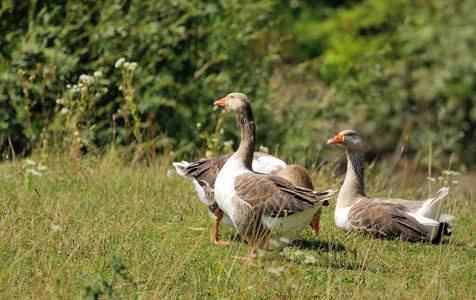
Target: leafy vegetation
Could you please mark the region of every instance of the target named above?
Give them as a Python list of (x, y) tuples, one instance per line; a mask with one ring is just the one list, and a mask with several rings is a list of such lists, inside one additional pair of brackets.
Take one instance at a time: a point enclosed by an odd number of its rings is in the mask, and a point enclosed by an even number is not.
[[(323, 141), (321, 133), (351, 127), (375, 142), (374, 147), (381, 153), (404, 150), (420, 165), (447, 168), (450, 161), (463, 171), (474, 168), (475, 156), (476, 109), (474, 105), (474, 24), (476, 20), (474, 1), (382, 1), (378, 0), (346, 1), (236, 1), (207, 2), (199, 1), (66, 1), (55, 2), (39, 0), (28, 3), (6, 0), (0, 6), (0, 129), (0, 151), (2, 160), (29, 154), (41, 148), (61, 153), (101, 153), (110, 148), (123, 149), (126, 156), (136, 159), (153, 158), (159, 153), (174, 151), (177, 156), (195, 157), (210, 149), (219, 154), (223, 149), (216, 147), (216, 140), (237, 142), (234, 118), (226, 118), (222, 124), (223, 132), (215, 132), (218, 116), (211, 111), (213, 101), (232, 91), (242, 91), (252, 99), (258, 126), (258, 145), (277, 145), (288, 156), (296, 158), (307, 148), (329, 159), (330, 155), (320, 151)], [(92, 77), (95, 81), (84, 87), (83, 76)], [(427, 153), (431, 150), (437, 161), (429, 162)], [(122, 57), (128, 66), (114, 67)]]

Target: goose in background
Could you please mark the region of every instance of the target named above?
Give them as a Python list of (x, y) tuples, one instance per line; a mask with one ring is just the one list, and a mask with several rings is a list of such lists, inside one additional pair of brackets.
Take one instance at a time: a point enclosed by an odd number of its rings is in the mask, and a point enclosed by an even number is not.
[(440, 189), (435, 196), (422, 201), (413, 201), (389, 198), (374, 198), (366, 196), (364, 181), (364, 156), (361, 138), (355, 130), (345, 130), (326, 142), (329, 144), (338, 145), (344, 148), (347, 156), (347, 170), (343, 184), (338, 196), (335, 213), (335, 222), (338, 227), (346, 231), (364, 232), (378, 237), (391, 238), (399, 237), (412, 241), (439, 241), (443, 235), (451, 235), (452, 227), (446, 223), (455, 219), (452, 215), (442, 214), (446, 197), (449, 189), (445, 187)]

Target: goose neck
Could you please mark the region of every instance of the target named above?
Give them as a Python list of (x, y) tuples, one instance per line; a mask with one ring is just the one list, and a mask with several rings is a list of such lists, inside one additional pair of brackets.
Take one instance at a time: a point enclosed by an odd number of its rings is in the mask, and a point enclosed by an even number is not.
[(239, 148), (235, 154), (233, 155), (234, 157), (242, 160), (244, 165), (247, 169), (252, 170), (252, 164), (256, 139), (256, 131), (253, 113), (250, 106), (249, 108), (244, 110), (245, 112), (237, 113), (237, 117), (238, 121), (241, 131), (241, 140)]
[(346, 151), (347, 157), (347, 170), (343, 185), (339, 194), (338, 201), (337, 205), (341, 207), (346, 207), (352, 204), (353, 201), (358, 197), (365, 197), (364, 170), (364, 157), (363, 150), (359, 149), (360, 150)]

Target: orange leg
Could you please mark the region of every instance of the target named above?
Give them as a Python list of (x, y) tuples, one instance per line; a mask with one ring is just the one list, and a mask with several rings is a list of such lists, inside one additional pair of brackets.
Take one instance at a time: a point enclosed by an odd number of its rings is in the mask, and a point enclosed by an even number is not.
[(312, 229), (316, 236), (320, 235), (319, 234), (319, 228), (320, 220), (320, 216), (318, 216), (314, 217), (311, 221), (310, 225), (312, 228)]
[(223, 214), (219, 214), (215, 216), (215, 221), (210, 232), (210, 235), (213, 240), (214, 240), (214, 244), (219, 245), (227, 245), (230, 243), (221, 240), (219, 237), (219, 224), (223, 217)]
[(250, 256), (251, 257), (244, 257), (234, 256), (231, 258), (236, 259), (248, 261), (246, 260), (252, 260), (256, 258), (257, 258), (257, 253), (256, 248), (254, 244), (255, 244), (255, 242), (253, 238), (250, 238), (250, 244), (252, 248), (252, 252)]

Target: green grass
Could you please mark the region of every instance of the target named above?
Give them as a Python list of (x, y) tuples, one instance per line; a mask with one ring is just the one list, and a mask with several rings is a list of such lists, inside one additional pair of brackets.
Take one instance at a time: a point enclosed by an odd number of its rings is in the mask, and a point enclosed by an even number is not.
[[(337, 229), (333, 221), (335, 198), (322, 214), (320, 237), (315, 237), (309, 229), (287, 249), (285, 258), (280, 258), (277, 253), (267, 252), (263, 258), (251, 262), (235, 261), (231, 255), (249, 255), (250, 247), (240, 241), (234, 230), (221, 229), (223, 239), (234, 242), (229, 246), (216, 246), (209, 240), (209, 231), (212, 221), (205, 206), (201, 204), (190, 182), (174, 174), (166, 175), (172, 168), (167, 158), (149, 166), (138, 164), (126, 165), (110, 156), (100, 159), (86, 158), (80, 161), (57, 159), (44, 162), (49, 168), (42, 178), (26, 173), (25, 162), (0, 164), (0, 299), (28, 298), (43, 299), (92, 297), (153, 298), (267, 298), (307, 299), (312, 298), (340, 298), (467, 299), (476, 298), (474, 286), (476, 250), (473, 233), (476, 229), (475, 200), (454, 189), (450, 190), (446, 212), (456, 216), (453, 237), (444, 239), (442, 244), (411, 243), (398, 240), (381, 240), (348, 234)], [(372, 195), (420, 198), (429, 195), (421, 187), (409, 186), (384, 190), (380, 181), (368, 179), (368, 193)], [(324, 170), (313, 175), (316, 188), (338, 188), (343, 178), (331, 176), (332, 170)]]

